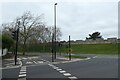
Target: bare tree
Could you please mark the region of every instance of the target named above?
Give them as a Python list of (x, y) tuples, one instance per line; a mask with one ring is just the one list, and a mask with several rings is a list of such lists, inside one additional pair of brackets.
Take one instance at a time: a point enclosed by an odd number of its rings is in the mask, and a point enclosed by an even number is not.
[[(52, 42), (52, 34), (55, 34), (54, 31), (55, 33), (55, 28), (53, 27), (47, 27), (49, 28), (45, 28), (47, 29), (46, 32), (46, 38), (47, 42)], [(60, 41), (60, 37), (62, 36), (62, 33), (59, 27), (56, 28), (56, 40), (59, 41)]]
[[(3, 28), (3, 32), (8, 34), (9, 35), (10, 35), (12, 30), (16, 30), (18, 26), (17, 24), (19, 20), (20, 21), (19, 28), (20, 26), (19, 36), (19, 40), (20, 44), (24, 45), (22, 46), (23, 50), (23, 55), (25, 55), (27, 44), (31, 43), (32, 41), (33, 43), (36, 42), (34, 43), (39, 42), (43, 42), (41, 43), (46, 42), (51, 42), (52, 40), (52, 33), (54, 33), (54, 27), (47, 27), (42, 20), (43, 16), (44, 15), (36, 16), (32, 15), (30, 11), (28, 11), (24, 13), (21, 17), (18, 17), (15, 19), (16, 20), (10, 23), (6, 23), (2, 24)], [(57, 28), (56, 31), (56, 36), (57, 40), (60, 40), (60, 38), (62, 35), (60, 28)]]
[(32, 15), (30, 11), (26, 12), (20, 17), (20, 35), (22, 39), (23, 43), (22, 41), (23, 45), (23, 55), (25, 55), (26, 47), (27, 40), (31, 37), (35, 35), (37, 35), (37, 27), (41, 27), (43, 25), (42, 20), (41, 20), (43, 15), (37, 16), (36, 17)]

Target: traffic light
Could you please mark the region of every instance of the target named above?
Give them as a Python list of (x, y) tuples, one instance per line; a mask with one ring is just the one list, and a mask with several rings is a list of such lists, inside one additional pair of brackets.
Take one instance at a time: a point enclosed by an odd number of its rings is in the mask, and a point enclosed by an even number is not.
[(16, 40), (17, 36), (17, 32), (16, 31), (12, 31), (12, 39)]

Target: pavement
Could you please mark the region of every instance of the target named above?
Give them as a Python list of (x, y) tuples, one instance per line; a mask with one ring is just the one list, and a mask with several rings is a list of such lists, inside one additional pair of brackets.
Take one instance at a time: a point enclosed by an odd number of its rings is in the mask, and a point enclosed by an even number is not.
[(7, 59), (2, 59), (1, 63), (2, 61), (2, 69), (13, 68), (22, 66), (21, 65), (21, 63), (19, 59), (17, 59), (17, 64), (15, 66), (15, 63), (14, 58), (11, 58)]

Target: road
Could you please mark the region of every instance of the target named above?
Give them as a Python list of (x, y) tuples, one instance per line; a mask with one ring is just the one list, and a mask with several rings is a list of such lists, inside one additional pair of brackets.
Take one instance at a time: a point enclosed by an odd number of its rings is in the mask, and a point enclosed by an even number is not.
[(114, 80), (116, 80), (113, 78), (118, 78), (118, 58), (116, 57), (106, 57), (108, 58), (102, 57), (93, 57), (95, 56), (91, 57), (91, 59), (75, 61), (76, 62), (59, 63), (52, 64), (51, 62), (47, 62), (42, 59), (38, 57), (39, 58), (25, 58), (22, 60), (23, 66), (21, 68), (17, 68), (5, 69), (3, 71), (3, 78), (17, 78), (14, 80), (18, 80), (19, 77), (19, 80), (22, 80), (23, 78), (27, 78), (27, 80), (31, 79), (32, 78), (40, 80), (38, 79), (43, 78), (45, 79), (49, 78), (53, 78), (51, 79), (55, 78), (57, 80), (59, 79), (62, 80), (62, 79), (67, 80), (81, 79), (96, 78), (102, 78), (100, 79), (105, 78), (110, 78)]

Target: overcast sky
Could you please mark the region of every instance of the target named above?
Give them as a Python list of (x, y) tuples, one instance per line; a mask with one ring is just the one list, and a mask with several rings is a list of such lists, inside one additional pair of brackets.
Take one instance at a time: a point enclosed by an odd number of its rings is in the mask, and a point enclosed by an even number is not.
[[(88, 0), (83, 1), (79, 0), (67, 0), (66, 2), (63, 0), (58, 1), (58, 0), (49, 1), (45, 0), (43, 1), (39, 1), (39, 2), (35, 0), (34, 2), (32, 1), (28, 1), (28, 0), (25, 2), (21, 0), (18, 0), (18, 2), (16, 2), (13, 0), (10, 2), (6, 1), (3, 3), (1, 3), (0, 10), (1, 8), (1, 12), (0, 14), (2, 18), (0, 21), (0, 24), (13, 21), (16, 17), (20, 16), (26, 11), (31, 11), (31, 13), (35, 15), (39, 15), (44, 14), (44, 18), (43, 21), (49, 26), (53, 26), (54, 24), (54, 3), (56, 2), (58, 3), (57, 8), (57, 27), (61, 27), (60, 28), (62, 32), (62, 40), (68, 40), (68, 36), (71, 35), (71, 39), (74, 40), (85, 40), (86, 37), (90, 37), (87, 35), (97, 31), (100, 32), (103, 37), (104, 38), (117, 37), (118, 35), (118, 4), (117, 0)], [(21, 1), (23, 2), (20, 2)]]

